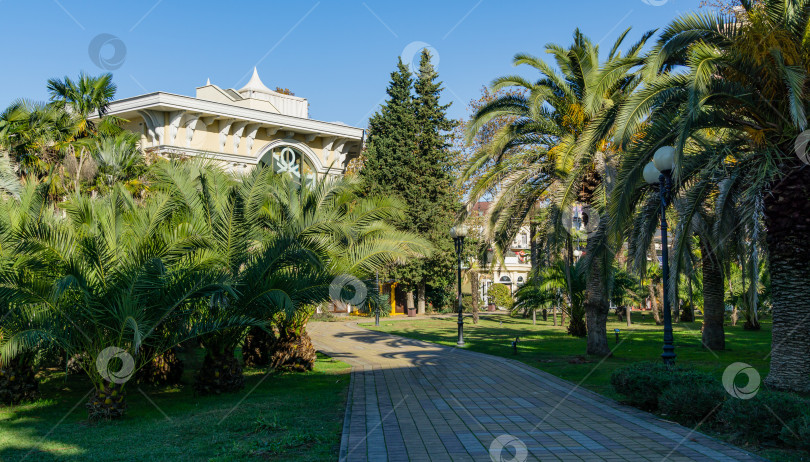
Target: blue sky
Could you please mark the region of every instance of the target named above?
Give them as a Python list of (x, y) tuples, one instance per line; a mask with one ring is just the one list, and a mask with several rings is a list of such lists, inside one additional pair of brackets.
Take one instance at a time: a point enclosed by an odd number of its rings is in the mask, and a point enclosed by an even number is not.
[[(311, 118), (365, 127), (369, 116), (378, 108), (398, 55), (416, 53), (427, 43), (439, 57), (438, 69), (446, 89), (444, 102), (452, 102), (450, 116), (464, 117), (469, 100), (480, 95), (481, 88), (497, 76), (515, 72), (510, 60), (516, 52), (540, 53), (547, 42), (569, 43), (575, 26), (607, 50), (626, 27), (633, 26), (630, 43), (646, 29), (661, 28), (678, 15), (697, 10), (700, 0), (627, 0), (531, 1), (479, 0), (394, 2), (382, 0), (348, 1), (329, 0), (216, 2), (210, 1), (147, 0), (132, 2), (53, 0), (0, 0), (3, 42), (9, 44), (0, 51), (4, 72), (0, 73), (0, 105), (5, 106), (17, 97), (46, 100), (45, 82), (49, 77), (76, 76), (81, 71), (99, 75), (105, 66), (121, 66), (113, 71), (120, 98), (157, 90), (190, 95), (209, 78), (218, 86), (239, 88), (246, 83), (255, 65), (267, 87), (284, 86), (309, 99)], [(90, 50), (99, 34), (108, 34), (95, 42), (104, 44), (97, 53)], [(118, 62), (113, 62), (116, 46), (120, 50), (127, 49)]]

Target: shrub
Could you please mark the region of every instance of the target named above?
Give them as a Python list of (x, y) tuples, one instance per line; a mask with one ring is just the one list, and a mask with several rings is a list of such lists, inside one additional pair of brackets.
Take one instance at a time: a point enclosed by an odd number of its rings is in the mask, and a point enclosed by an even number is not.
[(781, 430), (780, 437), (781, 440), (788, 445), (806, 451), (810, 451), (810, 411), (806, 410), (804, 414), (792, 420)]
[(511, 309), (514, 302), (510, 290), (505, 284), (495, 283), (490, 286), (488, 294), (493, 303), (500, 307), (507, 309)]
[[(719, 381), (691, 383), (679, 380), (678, 383), (673, 383), (663, 391), (658, 400), (658, 407), (661, 413), (682, 424), (692, 426), (700, 422), (711, 422), (716, 415), (719, 405), (728, 396)], [(706, 418), (714, 412), (714, 416)]]
[(662, 363), (656, 362), (640, 362), (615, 370), (611, 376), (611, 383), (615, 391), (624, 397), (627, 403), (645, 410), (652, 411), (657, 409), (659, 397), (670, 384), (672, 377), (672, 369)]
[[(695, 370), (674, 366), (668, 366), (660, 362), (641, 362), (616, 370), (611, 376), (611, 383), (615, 391), (624, 397), (627, 403), (648, 411), (658, 411), (660, 397), (671, 385), (682, 384), (693, 389), (699, 385), (713, 386), (722, 390), (717, 380), (709, 374)], [(669, 409), (675, 410), (677, 406), (686, 407), (690, 404), (691, 396), (686, 401), (679, 404), (668, 403)], [(672, 400), (677, 398), (673, 392)]]
[(742, 399), (730, 399), (726, 400), (716, 416), (724, 431), (731, 435), (733, 441), (737, 443), (748, 443), (757, 444), (778, 442), (783, 432), (783, 422), (795, 422), (799, 426), (802, 422), (798, 418), (802, 416), (802, 411), (809, 403), (792, 394), (762, 390), (754, 398), (746, 400)]

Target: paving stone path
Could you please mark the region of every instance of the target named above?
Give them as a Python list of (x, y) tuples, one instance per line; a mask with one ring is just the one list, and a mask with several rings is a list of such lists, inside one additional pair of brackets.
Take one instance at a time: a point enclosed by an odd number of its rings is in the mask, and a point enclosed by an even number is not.
[(738, 448), (719, 442), (700, 433), (615, 402), (517, 361), (414, 340), (360, 328), (355, 323), (324, 322), (308, 324), (308, 330), (317, 349), (352, 365), (353, 369), (339, 457), (340, 461), (441, 461), (606, 460), (675, 461), (708, 460), (762, 460)]

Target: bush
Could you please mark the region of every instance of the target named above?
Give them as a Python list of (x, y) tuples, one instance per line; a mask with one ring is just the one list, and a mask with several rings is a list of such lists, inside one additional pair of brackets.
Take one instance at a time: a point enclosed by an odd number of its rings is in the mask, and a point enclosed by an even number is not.
[(488, 293), (490, 300), (499, 307), (501, 307), (510, 310), (514, 302), (509, 287), (503, 284), (495, 283), (490, 286)]
[(781, 430), (780, 437), (781, 440), (788, 445), (806, 451), (810, 451), (810, 410), (806, 410), (804, 414), (788, 422), (786, 426)]
[(611, 383), (615, 391), (624, 397), (627, 403), (645, 410), (652, 411), (657, 409), (659, 397), (670, 384), (672, 376), (672, 369), (662, 363), (656, 362), (640, 362), (615, 370), (611, 376)]
[(679, 423), (689, 426), (702, 422), (711, 422), (714, 416), (706, 418), (712, 413), (718, 410), (718, 405), (728, 396), (721, 384), (715, 380), (711, 382), (699, 383), (694, 384), (685, 382), (674, 383), (664, 390), (658, 400), (658, 408), (662, 414)]
[[(717, 419), (726, 433), (730, 434), (734, 443), (750, 443), (759, 445), (765, 443), (778, 443), (783, 432), (783, 422), (794, 423), (800, 427), (803, 422), (799, 419), (803, 413), (803, 408), (809, 406), (807, 402), (792, 394), (762, 390), (753, 399), (730, 399), (726, 400), (717, 415)], [(793, 437), (789, 429), (788, 436)]]
[[(611, 376), (611, 383), (615, 391), (624, 397), (627, 403), (648, 411), (657, 411), (659, 407), (659, 401), (665, 390), (674, 385), (684, 385), (693, 389), (699, 385), (712, 386), (722, 389), (719, 383), (714, 377), (707, 373), (675, 366), (670, 367), (661, 362), (641, 362), (615, 370)], [(686, 401), (678, 404), (668, 403), (669, 409), (677, 411), (676, 407), (686, 407), (690, 404), (691, 396)], [(675, 391), (670, 399), (676, 399)]]

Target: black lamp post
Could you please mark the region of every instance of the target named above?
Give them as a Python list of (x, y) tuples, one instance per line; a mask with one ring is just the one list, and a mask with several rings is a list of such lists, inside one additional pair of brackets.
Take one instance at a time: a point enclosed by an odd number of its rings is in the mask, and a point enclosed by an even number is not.
[(462, 346), (464, 345), (463, 334), (463, 315), (462, 292), (461, 284), (462, 280), (461, 274), (462, 266), (462, 256), (464, 239), (466, 236), (468, 230), (466, 225), (462, 224), (451, 228), (450, 233), (451, 238), (453, 238), (457, 255), (457, 260), (458, 266), (457, 270), (458, 294), (458, 338), (457, 345)]
[(663, 352), (661, 356), (665, 364), (674, 365), (676, 356), (674, 349), (674, 340), (670, 308), (669, 289), (668, 247), (667, 236), (666, 208), (671, 198), (672, 177), (671, 172), (674, 166), (675, 149), (669, 145), (656, 150), (653, 161), (644, 167), (643, 175), (646, 182), (652, 185), (658, 184), (659, 188), (661, 204), (660, 210), (661, 220), (662, 271), (663, 287), (664, 322), (664, 339)]

